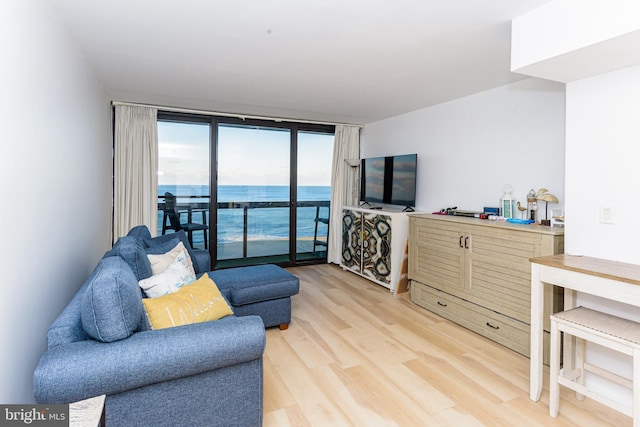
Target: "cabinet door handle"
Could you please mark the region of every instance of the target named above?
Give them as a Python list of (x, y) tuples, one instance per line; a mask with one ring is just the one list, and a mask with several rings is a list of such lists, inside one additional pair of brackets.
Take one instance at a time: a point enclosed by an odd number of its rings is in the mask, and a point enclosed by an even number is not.
[(459, 240), (459, 244), (460, 248), (461, 248), (465, 247), (463, 245), (463, 240), (464, 236), (460, 236)]
[(437, 304), (443, 307), (447, 307), (447, 304), (445, 304), (439, 301), (437, 301)]
[(486, 325), (493, 329), (497, 330), (500, 329), (499, 326), (492, 325), (490, 322), (486, 322)]
[(465, 236), (465, 241), (464, 245), (465, 249), (469, 249), (468, 243), (469, 239), (468, 235), (466, 238)]

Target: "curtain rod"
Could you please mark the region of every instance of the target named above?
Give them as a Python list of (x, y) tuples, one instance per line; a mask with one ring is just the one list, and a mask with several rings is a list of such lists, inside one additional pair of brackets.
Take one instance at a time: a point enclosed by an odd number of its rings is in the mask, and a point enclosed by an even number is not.
[(277, 122), (289, 122), (310, 124), (331, 125), (338, 125), (355, 126), (361, 128), (365, 126), (361, 124), (356, 124), (332, 122), (328, 122), (297, 119), (273, 117), (255, 115), (251, 115), (232, 113), (228, 113), (212, 111), (172, 107), (148, 104), (117, 101), (113, 101), (110, 103), (114, 106), (120, 105), (133, 106), (139, 106), (158, 109), (164, 111), (185, 113), (206, 115), (238, 118), (243, 119), (250, 119), (269, 120)]

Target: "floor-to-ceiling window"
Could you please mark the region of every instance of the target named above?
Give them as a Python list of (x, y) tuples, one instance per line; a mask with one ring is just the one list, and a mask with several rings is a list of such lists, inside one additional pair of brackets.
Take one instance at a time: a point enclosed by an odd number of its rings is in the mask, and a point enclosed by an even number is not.
[(184, 228), (188, 235), (193, 247), (208, 248), (209, 237), (210, 171), (210, 124), (206, 122), (192, 122), (158, 121), (158, 150), (159, 154), (158, 165), (158, 235)]
[(297, 222), (296, 237), (297, 235), (296, 250), (297, 260), (321, 257), (326, 259), (327, 251), (331, 188), (331, 176), (334, 135), (328, 133), (308, 131), (299, 131), (297, 137), (297, 205), (296, 212)]
[(289, 261), (290, 231), (291, 131), (287, 129), (241, 124), (233, 124), (220, 123), (217, 128), (217, 264), (255, 263), (263, 260), (285, 262)]
[(159, 233), (173, 232), (167, 217), (167, 207), (173, 208), (172, 200), (167, 206), (165, 192), (176, 194), (175, 208), (183, 224), (194, 229), (190, 232), (195, 246), (209, 249), (212, 256), (212, 264), (217, 268), (270, 262), (285, 265), (326, 261), (326, 247), (330, 198), (331, 166), (334, 136), (333, 126), (250, 120), (169, 113), (158, 113), (159, 143)]

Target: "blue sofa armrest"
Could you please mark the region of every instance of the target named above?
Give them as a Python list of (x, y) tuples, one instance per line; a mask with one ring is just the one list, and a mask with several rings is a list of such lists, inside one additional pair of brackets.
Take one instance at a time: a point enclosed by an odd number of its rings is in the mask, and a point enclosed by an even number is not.
[(68, 403), (103, 394), (111, 395), (144, 386), (198, 374), (259, 359), (263, 355), (266, 337), (263, 323), (259, 316), (238, 317), (230, 316), (219, 320), (153, 331), (138, 332), (126, 339), (110, 343), (87, 340), (61, 345), (48, 350), (42, 357), (34, 373), (34, 397), (38, 403)]
[(195, 259), (192, 260), (194, 265), (194, 269), (197, 274), (208, 272), (211, 270), (210, 265), (211, 264), (210, 259), (210, 255), (207, 250), (199, 249), (192, 249), (193, 254)]

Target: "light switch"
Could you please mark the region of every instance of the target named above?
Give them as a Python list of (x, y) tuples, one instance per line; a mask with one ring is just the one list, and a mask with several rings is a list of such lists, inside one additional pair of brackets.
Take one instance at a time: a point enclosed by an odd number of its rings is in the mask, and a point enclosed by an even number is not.
[(600, 209), (600, 223), (609, 224), (615, 224), (615, 212), (612, 206), (601, 206)]

